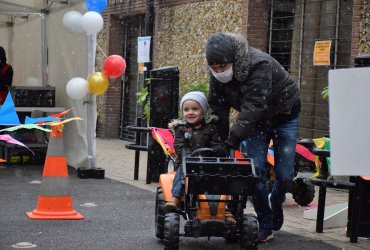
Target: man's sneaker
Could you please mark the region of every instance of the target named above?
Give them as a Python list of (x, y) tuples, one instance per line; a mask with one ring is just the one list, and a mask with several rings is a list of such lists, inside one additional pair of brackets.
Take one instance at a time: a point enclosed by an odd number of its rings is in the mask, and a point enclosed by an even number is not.
[(270, 208), (272, 209), (273, 217), (273, 221), (272, 230), (275, 231), (279, 231), (281, 228), (283, 224), (284, 220), (283, 210), (282, 205), (278, 206), (279, 205), (272, 205), (271, 200), (271, 192), (268, 196), (268, 200)]
[(273, 234), (271, 230), (264, 229), (260, 229), (258, 232), (258, 238), (261, 243), (267, 243), (268, 241), (273, 239)]
[(281, 228), (284, 222), (284, 219), (283, 210), (282, 206), (277, 206), (273, 205), (272, 208), (273, 217), (273, 221), (272, 230), (275, 231), (279, 231)]

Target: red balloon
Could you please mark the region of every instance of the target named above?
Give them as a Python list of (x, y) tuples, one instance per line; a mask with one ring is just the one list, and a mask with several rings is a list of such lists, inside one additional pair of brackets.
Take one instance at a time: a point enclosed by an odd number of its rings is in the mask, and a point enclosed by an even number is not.
[(122, 57), (118, 55), (111, 55), (104, 60), (103, 65), (103, 71), (106, 76), (109, 77), (113, 78), (118, 77), (123, 74), (125, 73), (126, 67), (126, 63), (123, 57)]

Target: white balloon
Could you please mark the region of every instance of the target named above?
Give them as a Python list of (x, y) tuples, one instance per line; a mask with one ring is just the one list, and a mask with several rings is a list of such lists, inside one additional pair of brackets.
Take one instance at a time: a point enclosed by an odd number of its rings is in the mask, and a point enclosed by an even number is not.
[(67, 83), (66, 88), (67, 95), (72, 99), (76, 100), (80, 100), (85, 97), (88, 92), (87, 86), (87, 82), (84, 78), (76, 77), (77, 78), (73, 78)]
[(84, 30), (81, 23), (82, 14), (76, 11), (69, 11), (65, 13), (63, 17), (63, 26), (69, 31), (73, 33), (82, 33)]
[(102, 30), (104, 23), (102, 16), (98, 13), (93, 11), (89, 11), (84, 14), (81, 19), (81, 23), (84, 30), (87, 33), (95, 34)]
[(32, 77), (28, 77), (25, 82), (25, 85), (28, 86), (42, 86), (42, 84), (40, 80), (38, 78), (31, 76)]

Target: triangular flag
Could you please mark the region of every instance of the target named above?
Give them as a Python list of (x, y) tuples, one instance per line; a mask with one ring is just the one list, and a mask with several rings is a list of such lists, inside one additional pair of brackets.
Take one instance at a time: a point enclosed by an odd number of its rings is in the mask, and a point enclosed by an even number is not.
[(30, 124), (39, 123), (40, 121), (43, 122), (48, 122), (57, 121), (58, 119), (59, 118), (51, 117), (43, 117), (33, 118), (26, 116), (25, 120), (25, 124)]
[(35, 155), (33, 151), (26, 146), (26, 145), (10, 136), (11, 135), (6, 134), (2, 134), (1, 136), (0, 134), (0, 140), (8, 142), (8, 143), (18, 145), (26, 148), (34, 155)]
[(19, 129), (37, 129), (47, 132), (51, 132), (51, 129), (44, 128), (38, 125), (34, 124), (21, 124), (19, 125), (10, 127), (6, 127), (6, 128), (0, 130), (0, 132), (7, 131), (11, 131), (9, 132), (15, 131)]
[(3, 125), (16, 125), (20, 124), (20, 122), (18, 116), (16, 112), (15, 106), (13, 100), (9, 91), (5, 101), (0, 109), (0, 124)]
[(50, 115), (52, 117), (60, 118), (61, 117), (67, 114), (72, 110), (70, 109), (64, 111), (63, 112)]

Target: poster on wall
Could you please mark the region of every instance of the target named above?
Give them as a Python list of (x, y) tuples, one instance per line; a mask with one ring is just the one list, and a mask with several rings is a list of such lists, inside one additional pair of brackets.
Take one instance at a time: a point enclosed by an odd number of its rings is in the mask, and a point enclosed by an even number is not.
[(137, 61), (139, 63), (143, 63), (150, 62), (150, 51), (151, 37), (149, 36), (145, 36), (147, 37), (138, 37), (138, 51), (137, 56), (138, 54)]
[(313, 60), (313, 65), (316, 66), (327, 66), (331, 64), (330, 59), (330, 54), (332, 41), (330, 40), (326, 40), (322, 41), (315, 41), (314, 53)]

